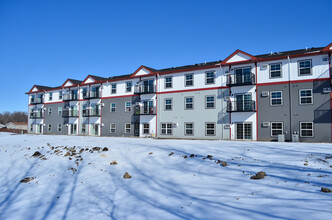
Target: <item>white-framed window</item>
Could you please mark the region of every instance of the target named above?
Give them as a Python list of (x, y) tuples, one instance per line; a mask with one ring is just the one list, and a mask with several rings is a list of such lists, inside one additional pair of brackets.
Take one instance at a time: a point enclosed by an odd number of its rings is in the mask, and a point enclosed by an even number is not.
[(62, 124), (58, 124), (57, 130), (59, 131), (57, 132), (61, 132), (62, 130)]
[(114, 102), (112, 103), (110, 103), (110, 112), (115, 112), (116, 110), (116, 103)]
[(149, 125), (151, 124), (147, 123), (144, 123), (143, 126), (143, 134), (149, 134), (150, 132), (150, 126)]
[(110, 123), (110, 133), (116, 133), (116, 124), (114, 123)]
[(215, 82), (215, 72), (213, 71), (209, 71), (205, 73), (205, 84), (214, 84)]
[(131, 134), (131, 124), (130, 123), (126, 123), (125, 126), (125, 133), (129, 134), (130, 132)]
[(130, 112), (132, 107), (132, 102), (131, 101), (127, 101), (126, 103), (125, 101), (125, 112)]
[(270, 78), (280, 78), (282, 75), (281, 63), (272, 63), (274, 64), (270, 64)]
[(51, 132), (52, 126), (52, 124), (48, 124), (48, 132)]
[(194, 97), (185, 97), (185, 109), (188, 110), (192, 110), (194, 107)]
[(271, 122), (271, 136), (277, 136), (283, 134), (283, 122)]
[(314, 122), (300, 122), (300, 136), (303, 137), (312, 137), (314, 136), (313, 123)]
[(190, 136), (194, 135), (194, 123), (190, 123), (192, 122), (188, 123), (186, 123), (188, 122), (184, 123), (185, 131), (184, 130), (185, 134), (186, 135)]
[(60, 107), (62, 106), (58, 107), (58, 115), (61, 115), (62, 113), (62, 107)]
[(49, 92), (49, 101), (52, 101), (53, 97), (53, 92)]
[(215, 123), (210, 122), (206, 122), (208, 123), (205, 123), (206, 136), (215, 136)]
[(63, 92), (61, 91), (59, 91), (59, 100), (62, 100), (63, 96)]
[(167, 111), (171, 111), (172, 109), (172, 98), (165, 98), (165, 110)]
[(215, 96), (205, 96), (205, 108), (208, 109), (214, 109), (215, 107)]
[(282, 105), (282, 91), (271, 91), (270, 100), (270, 104), (271, 106), (275, 106)]
[(33, 129), (33, 124), (30, 124), (30, 130), (32, 133)]
[(49, 107), (48, 110), (48, 115), (52, 115), (52, 107)]
[(194, 84), (194, 74), (192, 73), (190, 74), (185, 74), (185, 85), (186, 87), (191, 86), (195, 85)]
[(116, 94), (117, 90), (117, 84), (115, 83), (113, 84), (111, 84), (111, 94)]
[(128, 81), (127, 83), (126, 81), (126, 92), (131, 92), (132, 90), (132, 81)]
[(301, 89), (303, 90), (299, 90), (300, 105), (309, 104), (313, 104), (312, 89)]
[(302, 75), (310, 75), (312, 74), (311, 70), (312, 65), (312, 61), (310, 60), (299, 60), (298, 63), (298, 69), (300, 77)]
[(161, 134), (164, 135), (172, 135), (172, 132), (173, 128), (172, 123), (161, 123)]
[(173, 77), (172, 76), (168, 76), (166, 77), (165, 78), (165, 88), (172, 88), (172, 81)]

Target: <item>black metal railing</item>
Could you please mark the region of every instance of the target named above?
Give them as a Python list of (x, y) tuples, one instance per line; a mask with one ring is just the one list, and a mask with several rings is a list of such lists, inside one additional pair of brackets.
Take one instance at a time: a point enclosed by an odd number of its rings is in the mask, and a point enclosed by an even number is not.
[(252, 73), (248, 74), (238, 74), (240, 75), (234, 74), (228, 75), (227, 78), (226, 85), (229, 86), (240, 86), (251, 85), (255, 85), (255, 75)]
[(82, 110), (82, 116), (85, 117), (99, 117), (101, 116), (100, 111), (99, 109), (86, 109)]
[(156, 107), (150, 107), (140, 106), (136, 106), (134, 110), (135, 110), (134, 113), (136, 115), (155, 115), (156, 113)]
[(66, 94), (64, 95), (63, 96), (63, 101), (74, 101), (78, 100), (78, 95), (76, 94)]
[(156, 91), (156, 87), (153, 85), (135, 85), (134, 88), (134, 94), (144, 94), (155, 93)]
[(30, 119), (39, 119), (43, 118), (44, 114), (43, 116), (43, 112), (31, 112), (29, 116)]
[(30, 104), (42, 104), (43, 102), (43, 98), (35, 98), (30, 100)]
[(91, 91), (89, 92), (83, 92), (83, 99), (96, 99), (101, 98), (101, 95), (99, 91)]
[(78, 111), (76, 110), (68, 109), (64, 109), (62, 113), (62, 117), (66, 118), (69, 117), (78, 117)]
[(227, 104), (227, 112), (251, 112), (256, 111), (256, 108), (255, 101), (250, 100), (246, 101), (240, 100), (242, 101), (229, 101)]

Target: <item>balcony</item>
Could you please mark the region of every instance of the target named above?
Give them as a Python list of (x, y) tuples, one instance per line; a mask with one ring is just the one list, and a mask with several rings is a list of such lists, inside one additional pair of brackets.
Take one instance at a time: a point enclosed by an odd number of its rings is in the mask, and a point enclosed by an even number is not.
[(101, 116), (100, 111), (101, 110), (95, 109), (84, 109), (86, 110), (82, 110), (82, 116), (85, 117), (99, 117)]
[(101, 95), (99, 91), (91, 91), (89, 92), (83, 92), (83, 99), (97, 99), (101, 98)]
[(78, 111), (76, 110), (68, 109), (64, 109), (62, 113), (62, 117), (64, 118), (73, 117), (78, 117)]
[(136, 106), (135, 109), (134, 114), (137, 115), (156, 115), (156, 107), (152, 107), (140, 106)]
[(247, 74), (236, 74), (228, 75), (226, 83), (226, 85), (230, 87), (233, 86), (242, 86), (251, 85), (255, 85), (255, 75), (251, 73)]
[(240, 100), (242, 101), (229, 101), (227, 104), (227, 112), (255, 112), (256, 110), (255, 101), (250, 100), (246, 101)]
[(63, 101), (77, 101), (78, 99), (78, 98), (77, 94), (66, 94), (64, 95), (63, 96)]
[(42, 112), (31, 112), (29, 116), (30, 119), (42, 119), (44, 115), (43, 114)]
[(134, 88), (134, 94), (149, 94), (154, 93), (156, 92), (156, 88), (155, 85), (135, 85)]
[(30, 104), (34, 104), (32, 105), (39, 104), (43, 104), (43, 98), (33, 98), (35, 99), (31, 99)]

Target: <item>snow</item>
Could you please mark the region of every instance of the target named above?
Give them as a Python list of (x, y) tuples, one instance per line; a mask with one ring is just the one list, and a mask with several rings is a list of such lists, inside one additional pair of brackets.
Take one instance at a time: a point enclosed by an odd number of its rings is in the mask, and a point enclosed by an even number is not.
[[(186, 140), (66, 136), (34, 135), (16, 135), (8, 133), (0, 133), (0, 219), (164, 219), (330, 219), (332, 212), (332, 193), (320, 192), (321, 187), (332, 188), (332, 171), (331, 144), (250, 142), (228, 141)], [(73, 147), (78, 151), (82, 148), (107, 147), (109, 151), (85, 151), (74, 156), (63, 156), (69, 150), (64, 150), (64, 146)], [(252, 180), (251, 175), (263, 170), (267, 175), (264, 179)], [(30, 157), (36, 151), (42, 153), (48, 159)], [(28, 183), (19, 183), (24, 177), (36, 177)], [(224, 167), (216, 163), (217, 160), (226, 161), (229, 165)], [(131, 179), (122, 178), (125, 171), (132, 175)], [(75, 163), (79, 154), (84, 159)], [(118, 165), (109, 165), (113, 161), (117, 161)], [(58, 148), (63, 153), (54, 153)], [(212, 160), (205, 157), (212, 154)], [(75, 173), (70, 168), (78, 169)], [(189, 157), (194, 153), (196, 157)]]

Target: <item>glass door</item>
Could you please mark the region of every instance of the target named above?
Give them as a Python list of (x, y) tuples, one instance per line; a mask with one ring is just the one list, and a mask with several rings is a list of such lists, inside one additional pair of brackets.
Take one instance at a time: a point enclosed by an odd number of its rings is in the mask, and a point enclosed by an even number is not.
[(236, 139), (241, 140), (251, 140), (252, 138), (252, 124), (250, 123), (236, 123)]
[(252, 109), (252, 99), (251, 94), (239, 94), (237, 95), (236, 96), (236, 111), (251, 111)]

